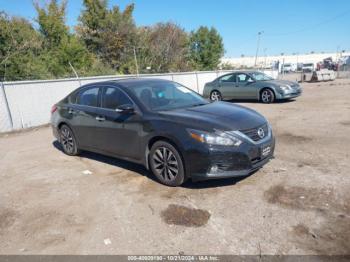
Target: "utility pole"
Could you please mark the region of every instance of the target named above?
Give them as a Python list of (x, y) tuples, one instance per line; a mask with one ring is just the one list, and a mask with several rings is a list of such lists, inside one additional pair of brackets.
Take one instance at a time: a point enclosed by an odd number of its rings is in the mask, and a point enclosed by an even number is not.
[(134, 54), (134, 57), (136, 69), (137, 78), (139, 75), (138, 62), (137, 61), (136, 50), (134, 46), (133, 50)]
[(257, 63), (257, 58), (259, 50), (260, 40), (261, 34), (265, 31), (260, 31), (259, 33), (258, 31), (257, 46), (256, 52), (255, 59), (254, 67), (256, 67)]

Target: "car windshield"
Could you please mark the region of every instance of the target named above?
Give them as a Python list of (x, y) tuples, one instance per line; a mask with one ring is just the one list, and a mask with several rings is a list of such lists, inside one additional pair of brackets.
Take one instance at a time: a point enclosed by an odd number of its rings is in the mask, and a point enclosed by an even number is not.
[(250, 74), (253, 76), (256, 81), (262, 81), (273, 80), (273, 78), (263, 73), (259, 72), (254, 72)]
[(172, 110), (181, 108), (185, 108), (204, 105), (210, 103), (198, 94), (187, 88), (177, 83), (171, 82), (150, 82), (140, 85), (134, 85), (131, 89), (140, 101), (149, 109), (153, 111), (159, 111)]

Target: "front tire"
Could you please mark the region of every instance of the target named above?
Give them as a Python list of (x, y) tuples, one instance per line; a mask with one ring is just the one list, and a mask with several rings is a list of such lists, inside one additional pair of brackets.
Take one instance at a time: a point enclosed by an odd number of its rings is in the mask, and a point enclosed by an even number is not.
[(213, 90), (210, 94), (210, 100), (213, 101), (222, 101), (222, 96), (220, 92), (216, 90)]
[(150, 166), (153, 173), (161, 183), (170, 186), (179, 186), (185, 182), (185, 176), (184, 165), (181, 157), (179, 152), (174, 146), (167, 142), (163, 141), (157, 141), (152, 147), (150, 152), (149, 159)]
[(77, 146), (76, 140), (72, 130), (66, 125), (62, 125), (60, 129), (59, 130), (60, 138), (60, 142), (62, 147), (65, 154), (72, 156), (78, 155), (80, 152)]
[(261, 92), (260, 97), (260, 101), (263, 103), (268, 103), (266, 104), (273, 103), (275, 100), (275, 96), (274, 92), (270, 89), (263, 89)]

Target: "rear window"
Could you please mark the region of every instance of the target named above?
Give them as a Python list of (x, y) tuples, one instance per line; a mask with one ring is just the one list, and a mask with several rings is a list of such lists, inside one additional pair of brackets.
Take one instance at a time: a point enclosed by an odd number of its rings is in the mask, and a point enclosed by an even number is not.
[(230, 74), (228, 75), (222, 76), (220, 79), (221, 82), (236, 82), (236, 75), (234, 74)]
[(114, 110), (123, 105), (132, 105), (133, 103), (128, 97), (125, 93), (118, 89), (114, 87), (107, 87), (103, 96), (103, 100), (102, 107), (107, 109), (111, 109)]

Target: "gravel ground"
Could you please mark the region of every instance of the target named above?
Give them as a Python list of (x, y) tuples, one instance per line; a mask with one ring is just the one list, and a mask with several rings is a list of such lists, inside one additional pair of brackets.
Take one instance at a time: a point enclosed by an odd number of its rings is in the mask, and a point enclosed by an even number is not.
[(189, 182), (178, 188), (170, 188), (157, 183), (143, 167), (119, 160), (90, 153), (84, 153), (79, 157), (69, 157), (61, 152), (48, 127), (0, 136), (0, 254), (187, 254), (350, 254), (350, 157), (350, 80), (338, 80), (334, 82), (304, 84), (304, 94), (294, 101), (265, 105), (257, 103), (240, 103), (263, 113), (272, 124), (277, 140), (275, 158), (262, 169), (248, 177), (241, 179), (232, 179), (195, 183)]

